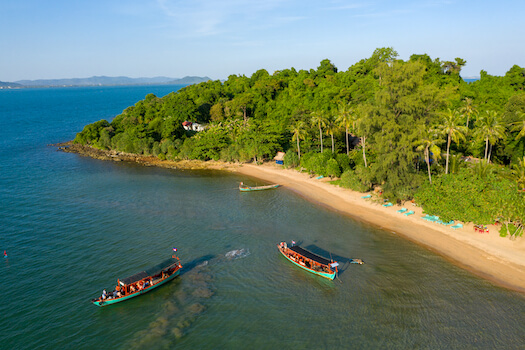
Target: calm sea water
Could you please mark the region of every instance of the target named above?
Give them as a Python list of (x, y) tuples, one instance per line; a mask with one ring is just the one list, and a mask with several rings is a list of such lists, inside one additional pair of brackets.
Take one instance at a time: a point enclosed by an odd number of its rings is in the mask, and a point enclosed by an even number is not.
[[(520, 294), (505, 290), (448, 263), (444, 259), (389, 232), (383, 231), (307, 202), (285, 188), (258, 193), (241, 193), (236, 189), (239, 181), (263, 184), (257, 180), (215, 171), (181, 171), (142, 167), (134, 164), (106, 162), (55, 151), (49, 144), (70, 140), (88, 123), (113, 117), (151, 92), (160, 97), (180, 87), (171, 86), (40, 89), (0, 91), (0, 249), (8, 251), (8, 259), (0, 260), (0, 349), (174, 349), (266, 349), (285, 348), (308, 349), (524, 349), (525, 298)], [(176, 246), (185, 269), (178, 279), (146, 295), (115, 306), (100, 308), (88, 302), (121, 278), (154, 265), (171, 255), (172, 248)], [(313, 250), (338, 259), (344, 265), (338, 280), (330, 281), (309, 274), (289, 264), (276, 250), (278, 241), (294, 239)], [(347, 259), (359, 257), (366, 261), (365, 266), (346, 264)]]

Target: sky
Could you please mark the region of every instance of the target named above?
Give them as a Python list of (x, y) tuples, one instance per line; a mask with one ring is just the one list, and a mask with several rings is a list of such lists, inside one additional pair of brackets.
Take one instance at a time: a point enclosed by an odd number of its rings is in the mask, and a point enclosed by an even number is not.
[(398, 58), (406, 60), (413, 54), (427, 54), (433, 59), (453, 61), (457, 56), (467, 61), (461, 73), (464, 78), (479, 76), (481, 69), (492, 75), (504, 75), (514, 64), (525, 68), (525, 0), (326, 0), (322, 1), (300, 0), (8, 0), (0, 0), (0, 81), (9, 82), (20, 80), (79, 78), (104, 75), (109, 76), (147, 77), (164, 76), (176, 78), (187, 76), (207, 76), (213, 79), (226, 79), (232, 74), (250, 76), (259, 69), (266, 69), (270, 74), (283, 69), (317, 69), (322, 59), (328, 59), (342, 72), (360, 60), (370, 57), (376, 48), (391, 47), (399, 54)]

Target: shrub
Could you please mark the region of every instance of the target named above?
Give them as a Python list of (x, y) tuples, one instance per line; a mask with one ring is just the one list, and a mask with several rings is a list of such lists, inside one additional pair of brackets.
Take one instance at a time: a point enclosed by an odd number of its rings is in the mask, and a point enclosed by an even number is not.
[(366, 192), (372, 189), (371, 184), (365, 180), (362, 180), (358, 175), (356, 171), (348, 170), (342, 174), (341, 178), (340, 185), (345, 188), (349, 188), (355, 191), (362, 192)]
[(285, 154), (283, 162), (285, 167), (290, 168), (294, 168), (298, 166), (299, 166), (299, 159), (297, 153), (290, 149)]
[(337, 161), (336, 160), (336, 159), (331, 158), (333, 159), (329, 159), (326, 164), (326, 174), (331, 177), (339, 177), (341, 174), (341, 170)]

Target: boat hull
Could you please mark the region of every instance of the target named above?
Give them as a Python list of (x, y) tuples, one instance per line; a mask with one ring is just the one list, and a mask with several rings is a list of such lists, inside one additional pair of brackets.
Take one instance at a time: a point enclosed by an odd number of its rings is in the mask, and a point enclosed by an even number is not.
[(275, 184), (275, 185), (262, 186), (252, 187), (245, 186), (245, 187), (240, 186), (239, 189), (242, 192), (260, 191), (263, 190), (274, 189), (280, 186), (279, 184)]
[(177, 269), (173, 274), (157, 283), (146, 288), (126, 296), (114, 299), (110, 299), (100, 300), (93, 301), (93, 304), (102, 307), (118, 303), (137, 297), (159, 287), (164, 284), (170, 281), (176, 277), (180, 274), (180, 269)]
[(284, 257), (295, 265), (313, 274), (332, 280), (336, 277), (336, 272), (331, 273), (327, 273), (319, 271), (316, 271), (300, 264), (295, 261), (285, 254), (283, 250), (278, 246), (279, 250)]

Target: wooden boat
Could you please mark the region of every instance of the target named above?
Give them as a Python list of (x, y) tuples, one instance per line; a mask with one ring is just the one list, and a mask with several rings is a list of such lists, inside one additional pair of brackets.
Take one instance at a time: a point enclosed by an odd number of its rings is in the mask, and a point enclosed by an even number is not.
[(178, 276), (182, 267), (179, 258), (173, 255), (171, 258), (149, 269), (145, 270), (126, 278), (117, 280), (117, 285), (112, 293), (106, 294), (105, 289), (101, 297), (92, 300), (92, 303), (98, 306), (106, 306), (127, 300), (138, 296), (148, 292), (168, 282)]
[(239, 190), (243, 192), (256, 191), (271, 189), (272, 189), (276, 188), (280, 186), (279, 184), (274, 184), (262, 186), (257, 186), (251, 187), (246, 185), (241, 182), (239, 186)]
[(298, 246), (293, 245), (289, 247), (286, 242), (281, 242), (278, 246), (279, 251), (291, 262), (305, 270), (317, 275), (333, 280), (336, 277), (338, 262), (324, 258)]

